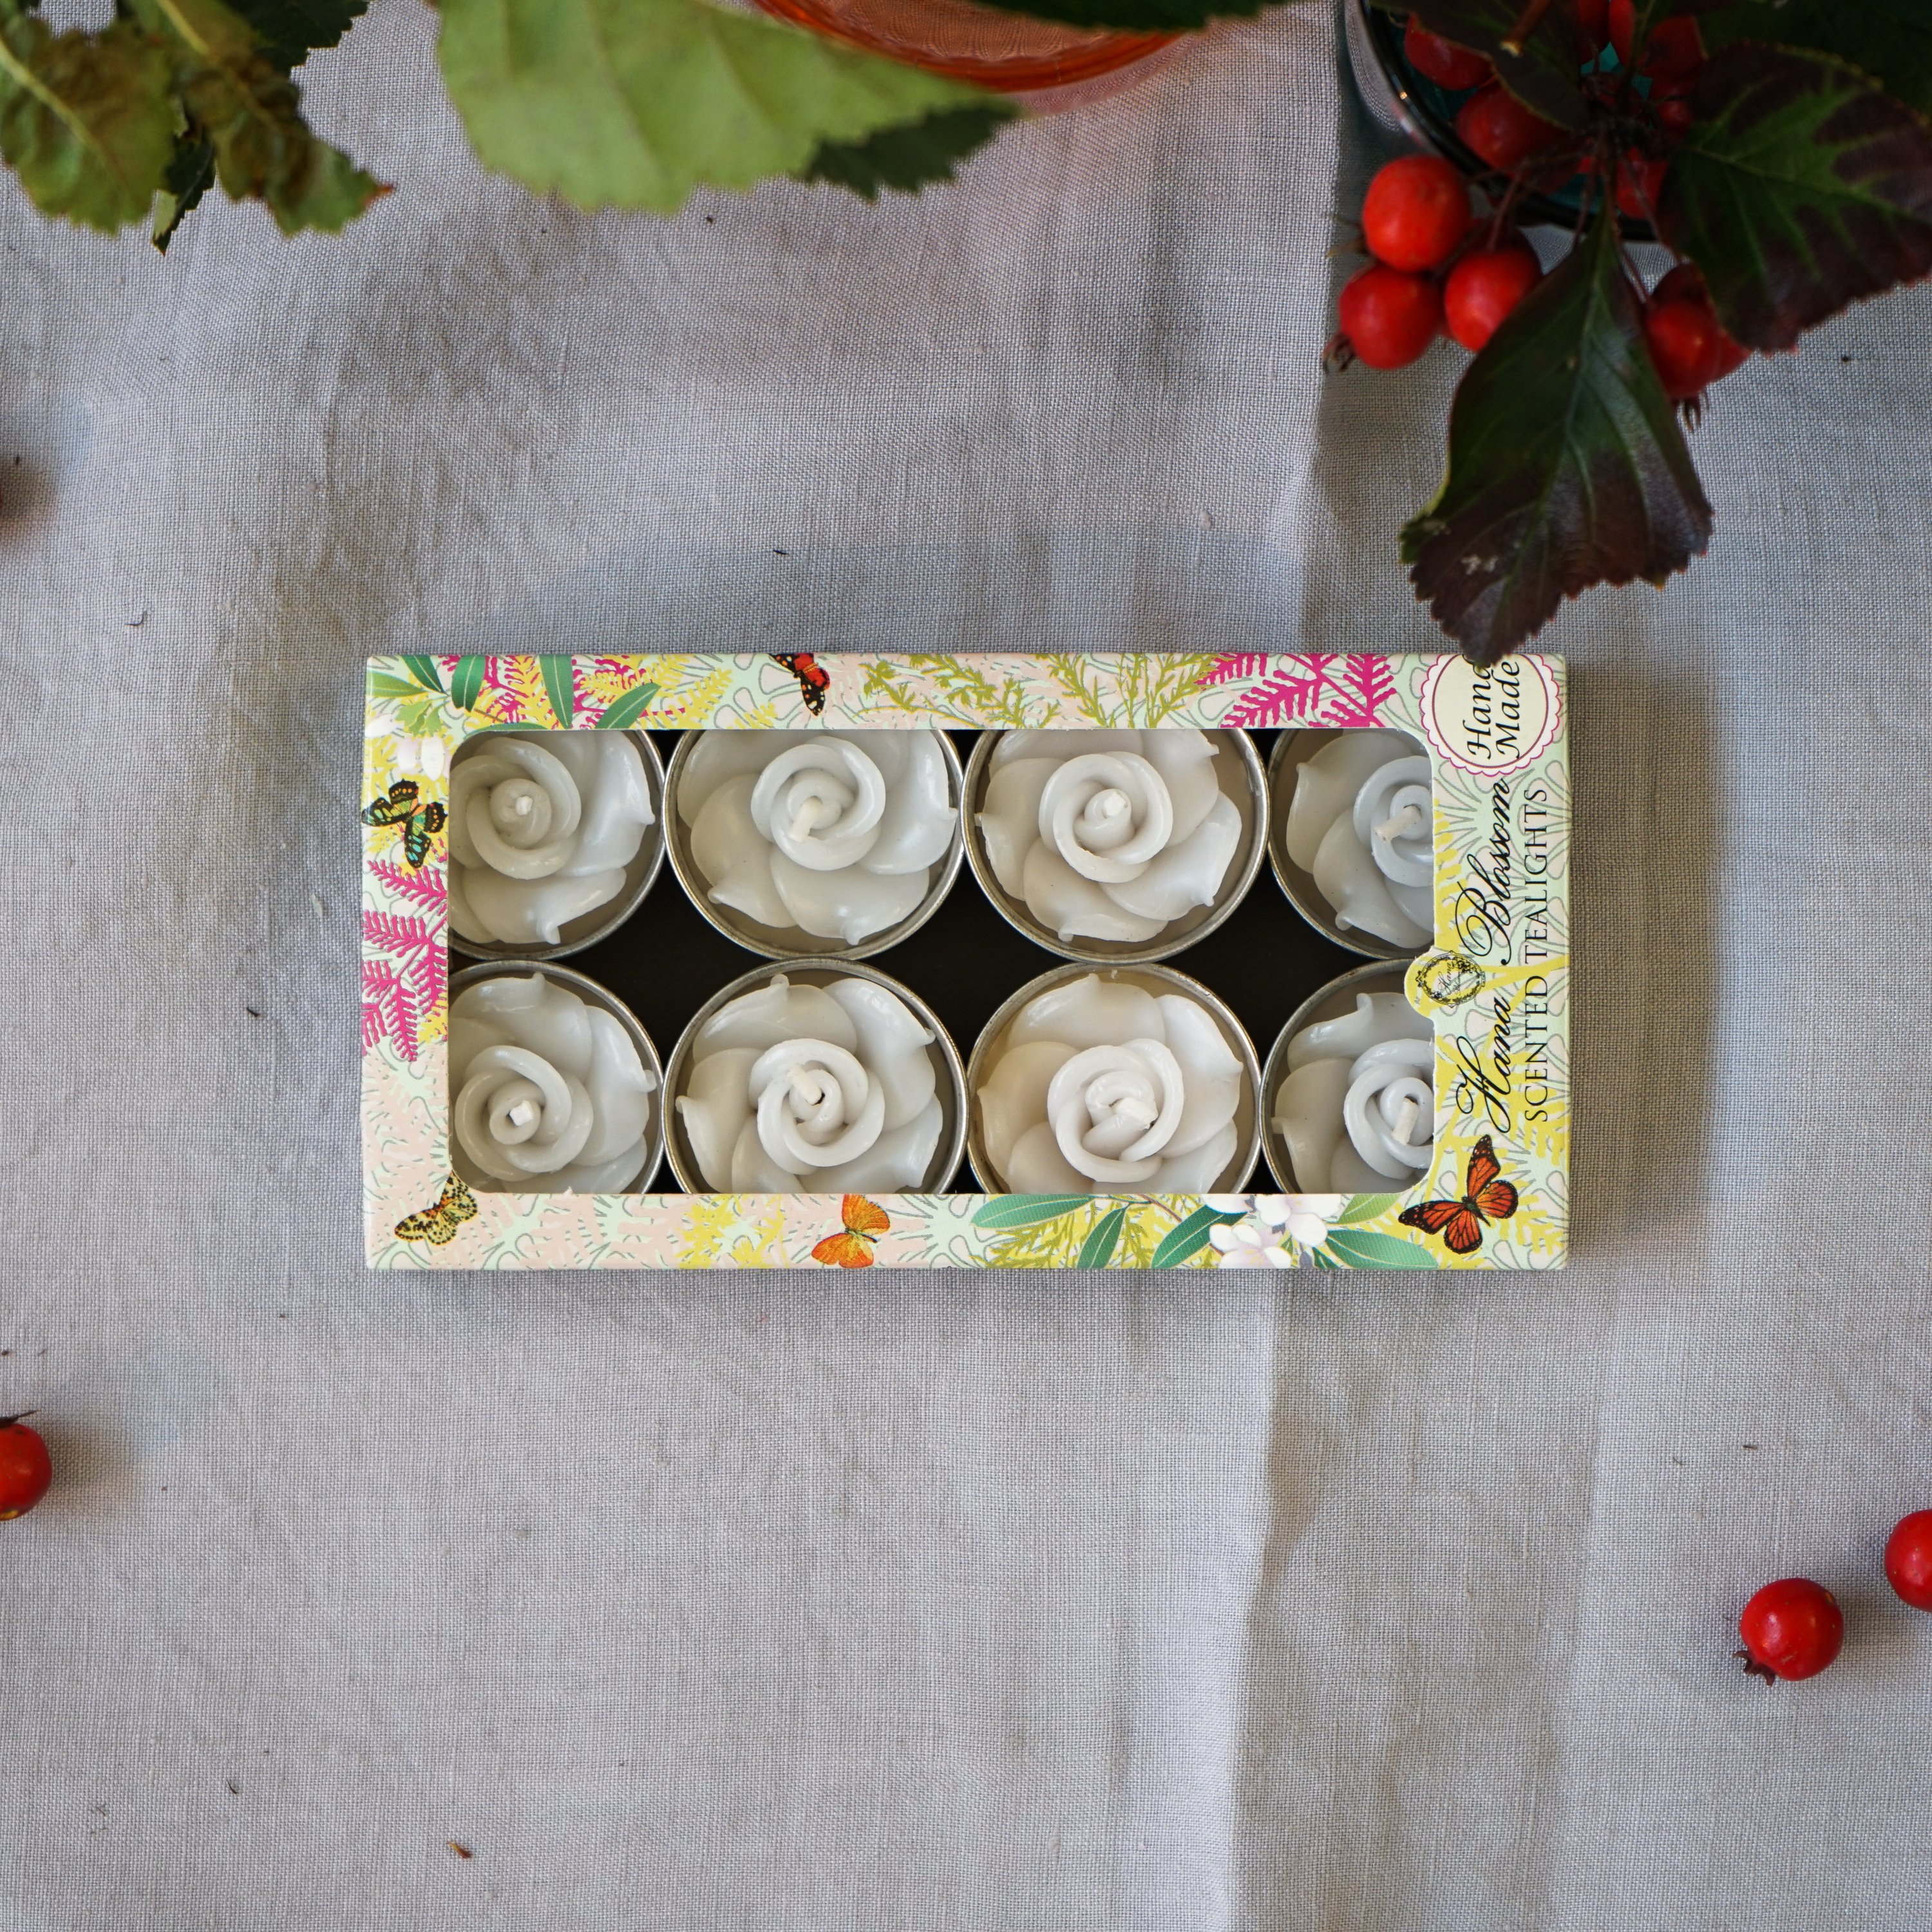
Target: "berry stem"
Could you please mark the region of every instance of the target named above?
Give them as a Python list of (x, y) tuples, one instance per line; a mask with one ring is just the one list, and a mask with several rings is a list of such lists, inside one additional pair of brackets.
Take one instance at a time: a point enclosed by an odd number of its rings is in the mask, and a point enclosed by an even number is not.
[(1530, 35), (1533, 34), (1550, 10), (1552, 0), (1531, 0), (1500, 42), (1503, 50), (1513, 56), (1520, 56)]
[(0, 1417), (0, 1430), (10, 1427), (26, 1420), (38, 1412), (30, 1410)]

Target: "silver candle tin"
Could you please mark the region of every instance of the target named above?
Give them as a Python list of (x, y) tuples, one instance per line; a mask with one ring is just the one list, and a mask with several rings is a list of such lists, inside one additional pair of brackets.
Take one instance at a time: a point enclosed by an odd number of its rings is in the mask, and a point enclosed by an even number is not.
[[(689, 829), (676, 808), (680, 779), (701, 732), (686, 733), (671, 758), (667, 782), (668, 800), (664, 819), (672, 868), (684, 891), (706, 920), (731, 941), (769, 959), (788, 962), (806, 959), (854, 962), (870, 957), (904, 940), (929, 920), (951, 891), (963, 862), (962, 841), (957, 828), (946, 856), (938, 865), (928, 893), (908, 917), (849, 948), (796, 928), (779, 929), (759, 924), (732, 908), (715, 904), (709, 896), (709, 882), (696, 863), (690, 848)], [(962, 795), (962, 777), (957, 753), (944, 730), (934, 730), (945, 758), (950, 793), (956, 806)]]
[[(1293, 1172), (1286, 1139), (1275, 1124), (1275, 1100), (1288, 1073), (1288, 1055), (1291, 1041), (1305, 1028), (1321, 1021), (1343, 1017), (1354, 1010), (1358, 994), (1385, 992), (1406, 994), (1406, 961), (1372, 963), (1354, 968), (1326, 984), (1301, 1004), (1281, 1030), (1270, 1050), (1262, 1078), (1262, 1132), (1267, 1162), (1278, 1184), (1287, 1192), (1321, 1192), (1303, 1188)], [(1401, 1192), (1399, 1184), (1391, 1180), (1386, 1192)]]
[[(843, 958), (825, 962), (792, 958), (758, 967), (719, 990), (700, 1006), (682, 1033), (670, 1057), (665, 1086), (666, 1149), (673, 1173), (682, 1190), (692, 1195), (714, 1192), (699, 1171), (678, 1113), (676, 1101), (685, 1088), (694, 1041), (706, 1022), (733, 1000), (766, 986), (780, 974), (793, 984), (823, 987), (845, 978), (867, 980), (898, 997), (934, 1037), (927, 1050), (939, 1063), (936, 1092), (942, 1106), (942, 1126), (934, 1158), (913, 1193), (944, 1190), (959, 1166), (966, 1142), (966, 1088), (961, 1058), (949, 1032), (926, 1001), (904, 983), (874, 968)], [(824, 1191), (801, 1187), (800, 1192)]]
[[(557, 982), (590, 1005), (602, 1009), (616, 1020), (633, 1042), (644, 1066), (656, 1078), (645, 1136), (646, 1158), (638, 1176), (625, 1192), (649, 1192), (663, 1156), (667, 1104), (664, 1071), (652, 1039), (630, 1009), (598, 982), (573, 969), (544, 962), (506, 961), (477, 964), (454, 974), (448, 982), (448, 996), (452, 1004), (466, 988), (492, 979), (536, 976)], [(469, 1183), (480, 1191), (515, 1192), (485, 1177)], [(454, 1094), (449, 1094), (446, 1103), (453, 1108)]]
[[(646, 733), (634, 730), (624, 733), (640, 752), (656, 822), (645, 829), (638, 851), (626, 871), (623, 887), (615, 898), (560, 926), (561, 940), (557, 945), (526, 945), (466, 939), (450, 926), (448, 941), (452, 950), (472, 958), (533, 964), (557, 960), (591, 946), (617, 930), (632, 916), (654, 885), (664, 860), (667, 816), (664, 771), (654, 745)], [(484, 732), (470, 738), (455, 754), (458, 760), (472, 747), (485, 746), (494, 733)], [(554, 736), (532, 732), (531, 736)]]
[(1208, 1193), (1244, 1189), (1257, 1159), (1261, 1130), (1262, 1077), (1256, 1052), (1246, 1030), (1228, 1005), (1201, 982), (1171, 967), (1148, 963), (1108, 968), (1083, 962), (1051, 970), (1025, 984), (1003, 1003), (978, 1036), (967, 1067), (968, 1151), (973, 1171), (983, 1190), (993, 1194), (1007, 1191), (1007, 1182), (994, 1170), (985, 1145), (977, 1096), (1007, 1029), (1024, 1006), (1042, 994), (1094, 974), (1108, 982), (1124, 982), (1156, 994), (1179, 994), (1192, 998), (1210, 1013), (1244, 1067), (1246, 1103), (1237, 1115), (1240, 1132), (1235, 1156)]
[(966, 768), (964, 816), (967, 857), (985, 895), (1012, 926), (1043, 949), (1065, 958), (1096, 964), (1150, 964), (1177, 955), (1213, 933), (1234, 911), (1245, 897), (1259, 868), (1266, 844), (1266, 779), (1258, 752), (1248, 733), (1238, 728), (1213, 728), (1203, 733), (1225, 754), (1214, 761), (1218, 783), (1243, 816), (1243, 837), (1214, 901), (1178, 919), (1153, 940), (1141, 944), (1088, 939), (1067, 941), (1036, 918), (1025, 904), (1005, 892), (993, 871), (979, 826), (979, 814), (989, 776), (992, 758), (1004, 732), (989, 730), (980, 735)]
[(1375, 959), (1407, 960), (1426, 948), (1405, 949), (1357, 928), (1343, 928), (1310, 874), (1293, 862), (1286, 846), (1286, 825), (1300, 766), (1334, 740), (1348, 734), (1340, 730), (1296, 728), (1282, 730), (1268, 763), (1268, 850), (1270, 867), (1282, 890), (1305, 921), (1340, 948)]

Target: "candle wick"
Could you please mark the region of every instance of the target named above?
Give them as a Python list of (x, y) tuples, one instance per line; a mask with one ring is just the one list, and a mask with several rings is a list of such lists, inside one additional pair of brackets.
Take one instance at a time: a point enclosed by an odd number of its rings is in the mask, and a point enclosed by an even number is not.
[(536, 1109), (530, 1101), (520, 1101), (514, 1105), (508, 1111), (507, 1118), (510, 1125), (520, 1129), (532, 1124), (536, 1118)]
[(820, 818), (822, 808), (821, 801), (808, 796), (801, 800), (794, 811), (790, 830), (790, 836), (794, 840), (802, 840)]
[(1420, 1118), (1420, 1104), (1412, 1096), (1405, 1097), (1400, 1103), (1393, 1125), (1396, 1140), (1408, 1144)]
[(534, 809), (532, 800), (527, 793), (518, 793), (513, 799), (512, 810), (518, 816), (527, 817)]
[(1378, 836), (1392, 842), (1420, 829), (1423, 815), (1420, 807), (1412, 802), (1375, 829)]

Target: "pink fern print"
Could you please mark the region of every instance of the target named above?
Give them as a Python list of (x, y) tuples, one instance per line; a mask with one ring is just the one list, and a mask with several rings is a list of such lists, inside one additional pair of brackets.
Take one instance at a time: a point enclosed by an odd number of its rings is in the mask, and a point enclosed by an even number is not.
[(1355, 654), (1346, 658), (1344, 674), (1352, 692), (1345, 713), (1326, 721), (1340, 727), (1373, 727), (1381, 723), (1384, 709), (1395, 696), (1395, 678), (1387, 658), (1373, 654)]
[(446, 994), (447, 967), (440, 931), (418, 915), (367, 911), (362, 916), (364, 945), (363, 1028), (364, 1051), (386, 1040), (405, 1061), (413, 1062), (418, 1054), (419, 1031), (425, 1019), (438, 1009)]
[(1212, 687), (1238, 680), (1246, 681), (1260, 676), (1265, 672), (1269, 661), (1264, 654), (1233, 654), (1216, 656), (1210, 670), (1198, 680), (1203, 686)]
[(1367, 654), (1310, 653), (1282, 658), (1244, 653), (1218, 658), (1203, 684), (1247, 683), (1250, 687), (1234, 701), (1220, 721), (1227, 726), (1254, 728), (1300, 725), (1345, 728), (1379, 723), (1382, 709), (1394, 695), (1394, 677), (1385, 659)]
[(447, 913), (447, 881), (442, 868), (428, 865), (416, 873), (382, 860), (373, 860), (368, 870), (394, 894), (423, 910), (440, 915)]

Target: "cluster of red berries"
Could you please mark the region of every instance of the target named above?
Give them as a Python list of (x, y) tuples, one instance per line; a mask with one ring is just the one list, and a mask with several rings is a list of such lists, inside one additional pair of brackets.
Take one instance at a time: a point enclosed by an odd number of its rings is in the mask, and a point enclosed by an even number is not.
[[(1786, 1578), (1765, 1586), (1750, 1599), (1739, 1620), (1747, 1671), (1768, 1682), (1810, 1678), (1826, 1670), (1839, 1654), (1844, 1634), (1844, 1615), (1832, 1592), (1807, 1578)], [(1886, 1574), (1897, 1595), (1912, 1608), (1932, 1612), (1932, 1509), (1911, 1512), (1896, 1524), (1883, 1552)]]
[[(1467, 92), (1454, 124), (1460, 139), (1490, 169), (1509, 178), (1486, 220), (1475, 216), (1462, 176), (1445, 159), (1414, 154), (1387, 164), (1372, 180), (1362, 208), (1362, 242), (1374, 260), (1345, 286), (1338, 303), (1340, 332), (1330, 347), (1331, 360), (1391, 370), (1414, 362), (1444, 332), (1472, 352), (1479, 351), (1542, 276), (1538, 259), (1510, 221), (1515, 201), (1525, 185), (1598, 172), (1598, 158), (1562, 128), (1533, 113), (1499, 84), (1486, 58), (1425, 30), (1412, 15), (1404, 38), (1406, 56), (1416, 70), (1451, 92)], [(1637, 71), (1648, 92), (1618, 95), (1614, 194), (1624, 214), (1651, 218), (1668, 163), (1668, 148), (1690, 126), (1689, 93), (1705, 57), (1695, 20), (1674, 17), (1653, 26)], [(1748, 353), (1722, 328), (1698, 271), (1685, 263), (1664, 274), (1644, 302), (1645, 338), (1663, 388), (1672, 401), (1688, 402), (1741, 364)], [(1633, 0), (1574, 0), (1580, 30), (1594, 56), (1607, 43), (1628, 66), (1635, 22)]]

